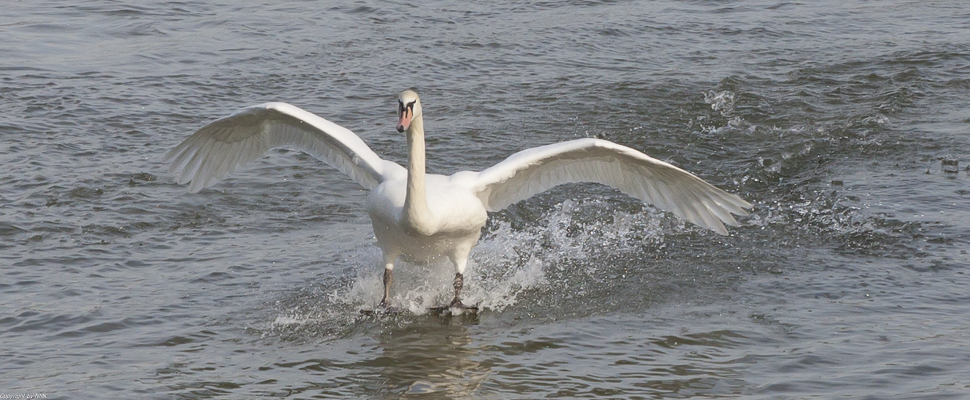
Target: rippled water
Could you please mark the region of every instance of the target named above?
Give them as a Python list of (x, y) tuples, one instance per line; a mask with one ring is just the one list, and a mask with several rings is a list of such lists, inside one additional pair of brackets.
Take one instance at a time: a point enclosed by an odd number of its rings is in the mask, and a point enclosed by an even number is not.
[[(0, 267), (0, 395), (57, 398), (251, 398), (255, 397), (476, 398), (598, 397), (625, 398), (970, 398), (970, 256), (970, 175), (970, 7), (961, 2), (589, 1), (541, 2), (387, 2), (224, 4), (191, 1), (130, 5), (108, 1), (11, 3), (0, 7)], [(247, 105), (274, 100), (291, 102), (352, 129), (388, 159), (405, 162), (403, 138), (393, 130), (395, 95), (409, 86), (420, 91), (427, 115), (429, 170), (442, 173), (487, 167), (520, 149), (579, 137), (600, 136), (674, 163), (757, 204), (727, 238), (704, 231), (598, 185), (561, 187), (492, 215), (467, 277), (469, 300), (482, 304), (484, 312), (448, 318), (420, 314), (422, 307), (448, 299), (450, 265), (403, 265), (396, 270), (395, 300), (420, 312), (377, 319), (356, 312), (380, 299), (379, 259), (363, 204), (364, 191), (323, 163), (297, 152), (278, 150), (201, 194), (174, 184), (161, 159), (165, 152), (205, 123)]]

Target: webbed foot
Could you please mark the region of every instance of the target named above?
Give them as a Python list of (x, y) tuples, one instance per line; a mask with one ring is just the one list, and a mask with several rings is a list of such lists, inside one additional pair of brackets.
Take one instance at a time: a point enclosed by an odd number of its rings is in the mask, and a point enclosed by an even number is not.
[(394, 307), (390, 305), (388, 301), (382, 300), (380, 304), (376, 308), (370, 309), (361, 309), (359, 313), (366, 315), (393, 315), (402, 313), (408, 310), (398, 307)]
[(462, 303), (458, 297), (455, 297), (450, 304), (436, 307), (429, 308), (429, 312), (440, 314), (440, 313), (449, 312), (453, 310), (459, 310), (463, 312), (469, 312), (473, 313), (478, 311), (479, 308), (476, 306), (469, 306)]

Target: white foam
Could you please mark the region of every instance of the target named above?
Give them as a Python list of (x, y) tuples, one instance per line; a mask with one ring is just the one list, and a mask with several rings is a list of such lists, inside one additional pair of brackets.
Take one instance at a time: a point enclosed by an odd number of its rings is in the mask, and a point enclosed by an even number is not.
[(712, 110), (719, 112), (722, 116), (729, 117), (733, 112), (735, 101), (735, 94), (728, 90), (716, 91), (712, 90), (703, 94), (704, 96), (704, 102), (711, 105)]
[(287, 314), (289, 315), (278, 315), (271, 325), (278, 326), (297, 325), (301, 325), (314, 322), (319, 322), (319, 319), (311, 318), (305, 315)]
[[(549, 268), (562, 269), (563, 265), (584, 266), (589, 271), (579, 271), (577, 280), (594, 272), (600, 262), (589, 262), (589, 258), (633, 250), (643, 245), (644, 241), (662, 241), (664, 231), (685, 229), (684, 223), (666, 217), (649, 207), (635, 213), (608, 210), (615, 207), (602, 200), (589, 199), (581, 201), (566, 200), (526, 229), (514, 229), (510, 222), (501, 221), (493, 224), (493, 229), (485, 235), (473, 252), (465, 275), (462, 301), (485, 310), (500, 311), (517, 303), (523, 293), (549, 286), (547, 275)], [(426, 313), (429, 308), (446, 304), (452, 299), (454, 268), (448, 258), (440, 258), (426, 265), (409, 263), (399, 260), (395, 269), (391, 300), (393, 305), (420, 315)], [(368, 246), (357, 251), (353, 257), (356, 274), (345, 287), (322, 288), (326, 293), (327, 301), (345, 308), (374, 308), (383, 295), (382, 273), (379, 249)], [(277, 318), (276, 325), (303, 323), (312, 320), (296, 315), (282, 315)]]

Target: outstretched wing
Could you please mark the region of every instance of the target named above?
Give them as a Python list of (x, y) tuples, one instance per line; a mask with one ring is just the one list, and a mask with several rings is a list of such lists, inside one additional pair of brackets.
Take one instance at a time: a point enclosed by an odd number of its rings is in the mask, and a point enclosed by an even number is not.
[(727, 234), (724, 223), (737, 227), (737, 222), (731, 214), (747, 215), (743, 208), (751, 208), (750, 204), (739, 197), (719, 189), (686, 171), (667, 163), (650, 157), (636, 150), (604, 140), (594, 139), (581, 139), (524, 150), (495, 165), (478, 173), (477, 179), (471, 179), (471, 189), (477, 193), (488, 211), (496, 211), (558, 185), (574, 182), (595, 182), (611, 186), (623, 192), (694, 223), (722, 234)]
[(196, 192), (215, 183), (240, 166), (254, 160), (275, 147), (289, 147), (303, 151), (320, 159), (348, 175), (363, 187), (372, 189), (391, 176), (407, 173), (399, 164), (381, 159), (358, 136), (349, 130), (304, 110), (286, 103), (272, 102), (245, 108), (227, 117), (215, 121), (205, 126), (167, 153), (166, 160), (173, 162), (169, 170), (176, 175), (178, 184), (191, 182), (189, 191)]

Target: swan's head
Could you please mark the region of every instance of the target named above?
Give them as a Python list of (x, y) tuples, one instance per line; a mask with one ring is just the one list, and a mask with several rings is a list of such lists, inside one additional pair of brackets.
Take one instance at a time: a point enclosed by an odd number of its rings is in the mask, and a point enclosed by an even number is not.
[(399, 95), (398, 102), (398, 118), (397, 131), (402, 132), (408, 130), (413, 120), (421, 116), (421, 107), (420, 100), (416, 92), (410, 90), (406, 90)]

